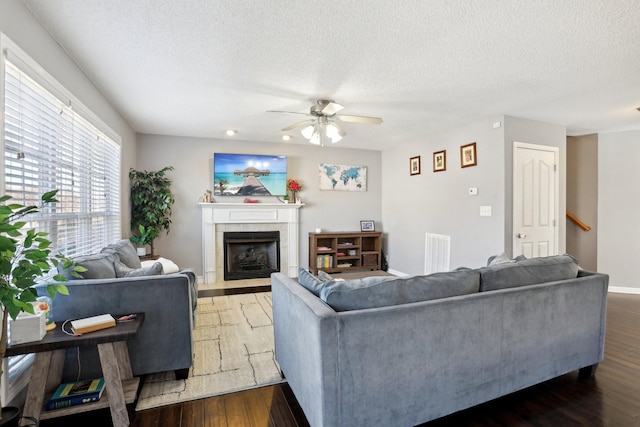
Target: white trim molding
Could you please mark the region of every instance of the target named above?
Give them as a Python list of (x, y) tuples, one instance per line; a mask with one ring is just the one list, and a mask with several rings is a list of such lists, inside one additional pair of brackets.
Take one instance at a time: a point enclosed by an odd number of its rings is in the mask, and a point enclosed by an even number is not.
[(304, 204), (260, 203), (198, 203), (202, 210), (202, 249), (203, 281), (208, 284), (223, 280), (223, 257), (221, 249), (222, 235), (224, 231), (272, 231), (276, 230), (281, 232), (281, 271), (292, 277), (296, 277), (299, 265), (299, 210)]

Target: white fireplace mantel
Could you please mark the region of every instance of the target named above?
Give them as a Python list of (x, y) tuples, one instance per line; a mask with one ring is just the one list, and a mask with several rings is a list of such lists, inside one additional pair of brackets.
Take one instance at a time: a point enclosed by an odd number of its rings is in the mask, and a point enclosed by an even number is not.
[(283, 230), (286, 236), (281, 235), (281, 243), (283, 247), (281, 251), (281, 270), (291, 277), (296, 277), (299, 263), (298, 257), (299, 245), (299, 210), (304, 204), (262, 203), (198, 203), (202, 210), (202, 238), (203, 274), (205, 283), (212, 283), (223, 280), (222, 264), (221, 237), (222, 232), (218, 229), (225, 227), (228, 231), (235, 226), (239, 232), (245, 230), (245, 226), (256, 227), (266, 231), (273, 229)]

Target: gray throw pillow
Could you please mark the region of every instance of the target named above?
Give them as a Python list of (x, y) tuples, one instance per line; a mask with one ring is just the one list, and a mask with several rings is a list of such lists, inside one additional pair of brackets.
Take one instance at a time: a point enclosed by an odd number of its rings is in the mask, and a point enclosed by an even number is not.
[(303, 268), (298, 268), (298, 282), (304, 287), (315, 295), (319, 296), (321, 290), (325, 285), (329, 281), (320, 279), (320, 278), (315, 276), (311, 273)]
[(117, 255), (120, 261), (130, 268), (136, 269), (141, 268), (141, 262), (137, 253), (131, 242), (127, 239), (122, 239), (107, 246), (103, 248), (101, 252), (106, 253), (113, 253)]
[(137, 277), (148, 276), (161, 275), (163, 272), (163, 267), (160, 262), (156, 262), (152, 265), (148, 267), (143, 267), (135, 269), (128, 266), (121, 262), (116, 262), (115, 266), (116, 276), (117, 278), (128, 277)]
[[(114, 264), (117, 260), (117, 256), (109, 253), (99, 253), (101, 254), (96, 254), (78, 257), (73, 260), (75, 265), (86, 268), (86, 271), (78, 273), (83, 279), (107, 279), (116, 278), (116, 273)], [(71, 276), (66, 272), (60, 271), (62, 275), (66, 275), (68, 279), (75, 279), (75, 277)]]
[(333, 278), (329, 273), (324, 272), (326, 271), (319, 270), (317, 273), (317, 276), (321, 281), (326, 282), (334, 280), (334, 276)]

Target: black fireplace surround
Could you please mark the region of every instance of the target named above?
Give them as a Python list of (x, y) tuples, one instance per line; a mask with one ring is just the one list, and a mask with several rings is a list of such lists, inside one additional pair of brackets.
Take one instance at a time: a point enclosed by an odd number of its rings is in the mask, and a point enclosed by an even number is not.
[(280, 231), (263, 231), (259, 232), (223, 232), (224, 259), (224, 280), (234, 280), (260, 278), (269, 278), (272, 272), (280, 272)]

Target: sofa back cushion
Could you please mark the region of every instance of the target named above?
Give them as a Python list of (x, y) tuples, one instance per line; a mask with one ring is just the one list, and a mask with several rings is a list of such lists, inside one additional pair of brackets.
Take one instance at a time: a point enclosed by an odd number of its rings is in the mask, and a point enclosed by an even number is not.
[(529, 285), (561, 280), (576, 278), (578, 273), (579, 267), (576, 259), (569, 255), (564, 255), (525, 259), (520, 261), (514, 262), (496, 264), (478, 269), (480, 273), (480, 291), (488, 291)]
[(472, 270), (461, 270), (456, 272), (436, 273), (429, 275), (398, 278), (400, 277), (382, 277), (378, 276), (361, 279), (328, 282), (322, 287), (319, 297), (336, 311), (344, 311), (389, 306), (469, 294), (478, 292), (480, 283), (479, 272)]
[[(77, 257), (73, 260), (75, 265), (86, 268), (86, 271), (78, 273), (83, 279), (107, 279), (116, 278), (115, 263), (118, 259), (116, 255), (109, 253), (101, 253), (90, 255)], [(60, 271), (60, 273), (71, 279), (75, 279), (75, 277), (70, 276), (68, 272)], [(59, 264), (59, 269), (61, 268), (62, 264)]]
[(106, 253), (113, 253), (117, 255), (120, 261), (130, 268), (137, 269), (141, 268), (141, 262), (137, 254), (136, 250), (128, 239), (123, 239), (110, 244), (104, 248), (103, 248), (101, 252)]

